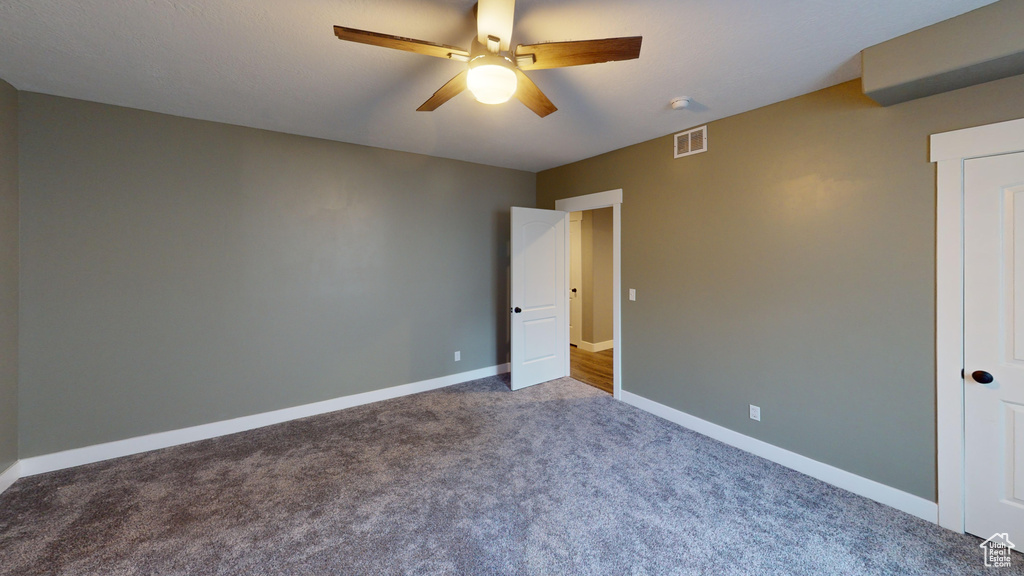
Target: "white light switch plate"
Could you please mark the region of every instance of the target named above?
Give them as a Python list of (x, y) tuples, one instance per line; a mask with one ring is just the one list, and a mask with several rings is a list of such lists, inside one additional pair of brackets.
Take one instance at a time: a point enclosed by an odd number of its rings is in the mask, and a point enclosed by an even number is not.
[(631, 301), (635, 301), (636, 299), (636, 289), (629, 289), (629, 300)]

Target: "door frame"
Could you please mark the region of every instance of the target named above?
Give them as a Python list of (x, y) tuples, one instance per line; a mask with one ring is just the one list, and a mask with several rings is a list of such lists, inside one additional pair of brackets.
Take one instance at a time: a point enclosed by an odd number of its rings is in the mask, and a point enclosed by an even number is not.
[[(573, 342), (573, 318), (576, 307), (580, 309), (579, 316), (576, 320), (581, 335), (582, 333), (582, 282), (573, 282), (574, 275), (578, 273), (582, 279), (582, 212), (569, 212), (569, 236), (570, 240), (569, 255), (569, 266), (570, 272), (568, 286), (570, 291), (569, 300), (570, 333), (569, 337), (570, 343), (578, 346), (583, 337), (576, 338), (577, 342)], [(573, 233), (573, 222), (578, 223), (578, 230), (575, 237)], [(574, 299), (572, 292), (573, 288), (577, 289)], [(578, 214), (579, 218), (575, 220), (573, 216)], [(578, 300), (579, 304), (575, 304)]]
[(964, 367), (963, 215), (964, 163), (969, 159), (1024, 151), (1024, 119), (1020, 119), (931, 135), (931, 161), (937, 165), (936, 246), (936, 388), (938, 523), (943, 527), (962, 533), (964, 529), (964, 380), (962, 374)]
[[(611, 207), (613, 211), (613, 364), (613, 397), (617, 400), (621, 399), (622, 384), (621, 319), (621, 206), (623, 199), (623, 189), (612, 190), (556, 200), (555, 209), (567, 212), (583, 211)], [(568, 352), (569, 345), (568, 334), (568, 326), (566, 326), (566, 335), (565, 346)], [(569, 262), (567, 257), (566, 263), (568, 275)], [(565, 296), (568, 307), (568, 291)]]

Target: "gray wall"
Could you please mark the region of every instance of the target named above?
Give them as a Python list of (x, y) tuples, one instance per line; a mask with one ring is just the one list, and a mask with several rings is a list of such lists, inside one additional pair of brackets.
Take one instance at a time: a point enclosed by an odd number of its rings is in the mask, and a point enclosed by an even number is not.
[(20, 103), (22, 252), (20, 446), (25, 457), (318, 401), (500, 364), (507, 360), (507, 250), (509, 207), (535, 205), (534, 174), (169, 116), (25, 92)]
[(613, 216), (611, 207), (593, 210), (584, 211), (581, 226), (581, 242), (583, 298), (582, 307), (583, 311), (582, 340), (595, 344), (613, 339), (613, 309), (612, 294), (613, 272)]
[(18, 459), (18, 292), (19, 288), (18, 223), (19, 202), (18, 183), (18, 92), (10, 85), (0, 79), (0, 474)]
[[(637, 302), (623, 298), (622, 368), (624, 389), (767, 442), (928, 499), (935, 499), (934, 289), (935, 170), (928, 160), (928, 136), (932, 133), (1024, 117), (1024, 75), (884, 108), (862, 95), (855, 81), (709, 124), (709, 152), (673, 160), (671, 135), (538, 174), (538, 207), (552, 208), (556, 199), (622, 187), (622, 289), (637, 288)], [(748, 403), (762, 407), (761, 423), (748, 419)]]

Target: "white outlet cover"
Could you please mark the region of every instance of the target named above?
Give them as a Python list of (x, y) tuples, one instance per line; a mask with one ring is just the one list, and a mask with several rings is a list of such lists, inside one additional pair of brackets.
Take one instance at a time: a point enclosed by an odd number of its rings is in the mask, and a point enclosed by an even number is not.
[(459, 351), (455, 351), (454, 356), (454, 360), (456, 361), (460, 361), (461, 359), (461, 352)]
[(757, 421), (761, 421), (760, 407), (753, 405), (749, 405), (749, 412), (750, 418)]

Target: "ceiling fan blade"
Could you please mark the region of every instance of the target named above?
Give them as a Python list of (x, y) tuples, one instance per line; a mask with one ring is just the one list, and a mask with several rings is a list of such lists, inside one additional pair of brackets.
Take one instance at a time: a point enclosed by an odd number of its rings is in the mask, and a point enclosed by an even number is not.
[(477, 9), (477, 22), (478, 42), (484, 46), (488, 46), (488, 37), (498, 38), (500, 43), (500, 51), (508, 51), (510, 44), (514, 19), (515, 0), (478, 0)]
[(515, 96), (525, 105), (539, 116), (543, 118), (557, 110), (554, 105), (532, 81), (521, 70), (517, 69), (515, 70), (518, 80), (518, 86)]
[(338, 26), (334, 26), (334, 32), (339, 39), (349, 41), (402, 50), (443, 58), (450, 58), (467, 61), (469, 57), (469, 52), (460, 48), (451, 46), (413, 39)]
[(467, 89), (467, 80), (468, 70), (464, 70), (449, 81), (443, 86), (429, 99), (416, 110), (419, 111), (433, 111), (449, 100)]
[[(523, 69), (546, 69), (634, 59), (639, 58), (642, 40), (641, 36), (593, 40), (556, 42), (516, 46), (515, 53), (518, 66)], [(527, 57), (532, 55), (532, 62)]]

